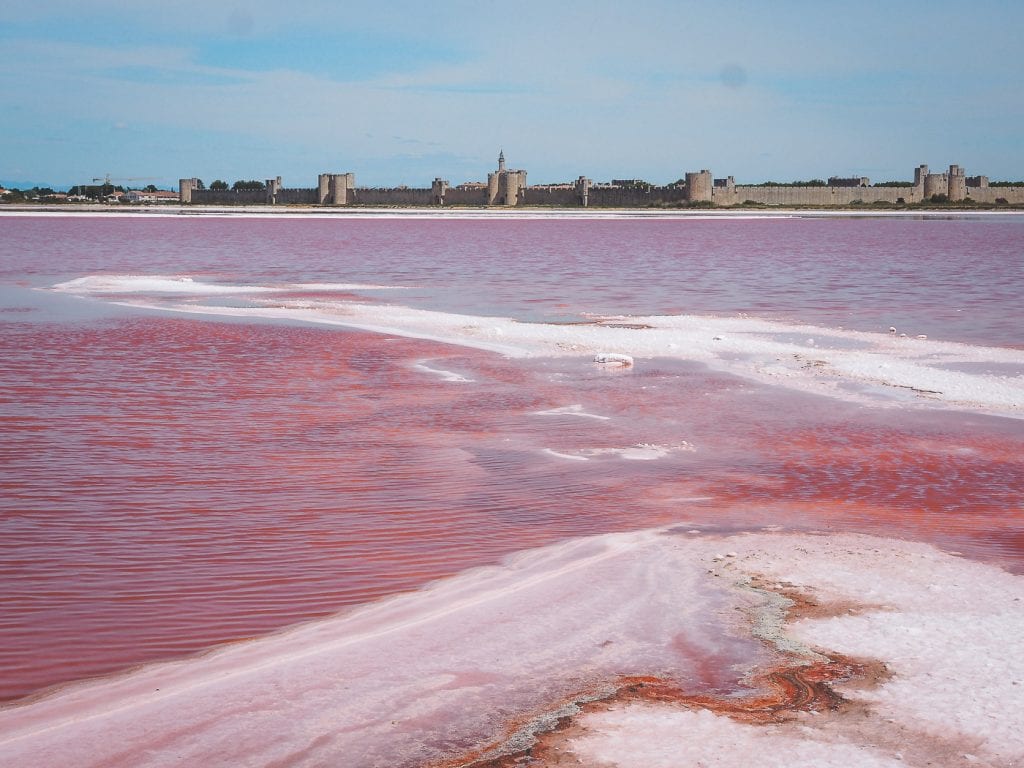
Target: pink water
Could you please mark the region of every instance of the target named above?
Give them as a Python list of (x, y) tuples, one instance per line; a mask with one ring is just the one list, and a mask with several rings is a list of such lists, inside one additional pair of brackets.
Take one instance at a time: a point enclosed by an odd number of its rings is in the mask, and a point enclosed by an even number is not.
[[(520, 221), (0, 218), (0, 585), (0, 699), (17, 699), (50, 686), (257, 635), (421, 585), (524, 548), (584, 534), (678, 522), (708, 530), (786, 528), (851, 530), (922, 539), (1024, 572), (1024, 433), (1018, 420), (948, 412), (874, 409), (768, 388), (682, 361), (654, 360), (615, 376), (583, 359), (521, 361), (426, 341), (297, 325), (211, 321), (138, 312), (29, 289), (92, 273), (188, 275), (241, 284), (355, 281), (410, 286), (406, 291), (361, 297), (469, 313), (509, 314), (526, 320), (574, 318), (578, 312), (741, 312), (868, 329), (894, 324), (957, 340), (1023, 347), (1018, 301), (1024, 290), (1023, 224), (1017, 220)], [(696, 446), (653, 461), (626, 461), (610, 453), (577, 463), (547, 453), (684, 442)], [(610, 420), (536, 413), (575, 404)], [(473, 380), (453, 385), (414, 365), (421, 361)]]

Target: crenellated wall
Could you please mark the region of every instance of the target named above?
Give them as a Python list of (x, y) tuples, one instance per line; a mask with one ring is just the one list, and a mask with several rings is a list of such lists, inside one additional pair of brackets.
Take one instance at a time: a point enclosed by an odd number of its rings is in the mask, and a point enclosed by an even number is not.
[(984, 204), (995, 204), (1000, 200), (1004, 200), (1009, 204), (1024, 204), (1024, 186), (987, 186), (983, 187), (967, 187), (965, 199)]
[(313, 189), (299, 188), (279, 188), (274, 195), (274, 204), (281, 205), (315, 205), (319, 203), (318, 189), (314, 188)]
[(687, 191), (683, 186), (662, 187), (652, 186), (614, 186), (592, 185), (589, 189), (589, 207), (650, 207), (674, 205), (688, 202)]
[(712, 202), (720, 206), (733, 206), (748, 202), (777, 206), (821, 206), (825, 207), (860, 203), (869, 204), (877, 202), (898, 203), (901, 198), (904, 203), (918, 202), (919, 196), (915, 187), (875, 187), (821, 186), (812, 187), (796, 186), (769, 186), (739, 185), (730, 189), (714, 188)]
[(568, 207), (580, 207), (583, 203), (576, 188), (548, 187), (527, 187), (522, 194), (522, 204), (533, 206)]
[(226, 190), (192, 189), (190, 203), (202, 205), (246, 205), (269, 204), (268, 191), (264, 189), (254, 190)]
[(433, 202), (433, 193), (431, 188), (409, 188), (405, 187), (393, 188), (366, 188), (357, 187), (352, 192), (351, 204), (358, 205), (403, 206), (430, 206)]
[(444, 201), (444, 205), (465, 206), (486, 206), (488, 203), (488, 191), (487, 187), (469, 188), (449, 187), (445, 194)]
[(685, 173), (686, 184), (656, 186), (637, 181), (617, 181), (610, 184), (594, 184), (585, 175), (568, 184), (530, 187), (526, 183), (527, 171), (506, 169), (501, 155), (498, 170), (488, 175), (488, 183), (452, 187), (447, 180), (436, 177), (429, 188), (356, 188), (354, 173), (319, 174), (317, 188), (283, 188), (280, 177), (266, 180), (266, 190), (198, 190), (198, 178), (179, 180), (179, 199), (183, 204), (228, 205), (428, 206), (518, 206), (643, 208), (660, 207), (713, 206), (730, 207), (750, 203), (769, 206), (818, 207), (884, 204), (896, 205), (926, 202), (939, 194), (952, 202), (987, 204), (1024, 204), (1024, 186), (991, 186), (986, 176), (967, 177), (962, 167), (952, 164), (946, 173), (930, 173), (927, 164), (915, 168), (913, 186), (870, 186), (867, 177), (831, 178), (828, 186), (780, 185), (736, 185), (733, 176), (715, 180), (709, 170)]

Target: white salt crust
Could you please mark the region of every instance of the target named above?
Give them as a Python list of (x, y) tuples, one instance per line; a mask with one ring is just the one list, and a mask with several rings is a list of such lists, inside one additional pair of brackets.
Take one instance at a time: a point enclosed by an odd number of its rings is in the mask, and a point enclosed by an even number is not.
[[(892, 674), (875, 689), (848, 688), (845, 695), (868, 706), (862, 715), (805, 715), (790, 724), (760, 727), (670, 705), (630, 705), (579, 717), (583, 732), (565, 744), (584, 764), (608, 766), (739, 765), (834, 766), (943, 765), (1011, 766), (1024, 762), (1022, 687), (1024, 579), (920, 545), (854, 535), (827, 536), (770, 534), (705, 537), (681, 528), (597, 536), (519, 554), (500, 567), (477, 569), (409, 594), (254, 642), (237, 644), (196, 659), (151, 666), (115, 679), (74, 686), (32, 703), (0, 710), (0, 765), (146, 766), (197, 765), (210, 766), (415, 766), (501, 737), (512, 718), (541, 715), (571, 696), (606, 685), (620, 675), (657, 674), (698, 692), (706, 686), (699, 661), (711, 654), (741, 670), (767, 663), (770, 655), (754, 633), (804, 658), (831, 651), (881, 660)], [(752, 576), (807, 592), (821, 602), (842, 601), (859, 610), (836, 618), (803, 620), (789, 628), (779, 627), (778, 597), (748, 587)]]
[(471, 383), (473, 380), (454, 372), (443, 369), (433, 368), (422, 362), (413, 365), (413, 369), (439, 377), (444, 381), (456, 383)]
[(881, 768), (906, 767), (907, 763), (892, 755), (886, 755), (873, 748), (831, 740), (809, 738), (784, 727), (744, 725), (706, 710), (689, 711), (642, 704), (587, 715), (582, 721), (589, 734), (571, 743), (572, 751), (588, 765), (599, 765), (604, 768), (677, 768), (684, 766), (700, 766), (704, 768), (734, 768), (747, 765), (761, 768)]
[[(512, 357), (567, 356), (593, 359), (598, 355), (635, 359), (669, 357), (697, 361), (756, 381), (868, 404), (913, 404), (968, 409), (1019, 417), (1024, 411), (1024, 376), (982, 373), (980, 363), (1024, 369), (1024, 351), (814, 326), (786, 324), (747, 317), (659, 316), (629, 318), (633, 324), (650, 327), (630, 328), (593, 324), (551, 325), (517, 322), (513, 319), (453, 314), (388, 304), (267, 298), (265, 294), (289, 288), (200, 284), (179, 276), (89, 276), (54, 286), (55, 290), (110, 299), (112, 294), (135, 294), (116, 303), (194, 314), (276, 319), (336, 325), (380, 333), (438, 341), (496, 352)], [(172, 294), (252, 294), (256, 307), (209, 306), (173, 301)], [(979, 367), (976, 373), (951, 368), (965, 365)]]
[(580, 758), (619, 768), (650, 768), (679, 765), (682, 758), (696, 760), (705, 767), (739, 765), (757, 754), (757, 765), (800, 767), (891, 765), (1016, 766), (1024, 762), (1024, 580), (995, 568), (945, 554), (929, 546), (850, 535), (823, 537), (767, 536), (734, 536), (726, 545), (735, 550), (714, 560), (718, 577), (741, 581), (754, 576), (809, 594), (821, 603), (840, 602), (863, 607), (830, 619), (804, 619), (787, 628), (788, 636), (817, 650), (884, 662), (892, 676), (876, 688), (838, 687), (849, 699), (867, 704), (868, 716), (845, 720), (806, 716), (791, 725), (747, 726), (707, 712), (688, 712), (672, 706), (636, 705), (586, 715), (579, 720), (586, 733), (568, 745)]

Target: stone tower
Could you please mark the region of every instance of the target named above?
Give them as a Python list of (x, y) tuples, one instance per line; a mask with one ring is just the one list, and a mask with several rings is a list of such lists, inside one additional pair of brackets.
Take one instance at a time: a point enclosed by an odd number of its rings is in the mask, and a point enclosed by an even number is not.
[(355, 185), (353, 172), (341, 174), (325, 173), (318, 176), (318, 197), (320, 205), (347, 205), (352, 202)]
[(192, 192), (198, 189), (198, 179), (196, 178), (179, 179), (179, 202), (182, 204), (190, 204), (192, 201)]
[(950, 165), (948, 173), (948, 190), (947, 194), (950, 202), (959, 202), (965, 200), (967, 196), (966, 179), (964, 169), (958, 165)]
[(274, 178), (265, 180), (266, 198), (266, 203), (273, 205), (277, 203), (277, 196), (282, 187), (282, 178), (278, 176)]
[(710, 170), (702, 170), (698, 172), (688, 172), (685, 174), (686, 188), (686, 194), (689, 202), (711, 202), (713, 193), (713, 179)]
[(591, 180), (584, 176), (579, 176), (574, 185), (574, 190), (578, 203), (583, 207), (588, 207), (589, 199), (589, 193), (591, 184)]
[(436, 176), (431, 185), (432, 204), (436, 205), (443, 206), (445, 202), (445, 196), (450, 186), (449, 181)]
[(517, 206), (521, 200), (527, 185), (526, 180), (527, 172), (523, 170), (510, 170), (506, 168), (504, 155), (502, 150), (498, 158), (498, 167), (496, 171), (488, 174), (488, 190), (487, 205)]

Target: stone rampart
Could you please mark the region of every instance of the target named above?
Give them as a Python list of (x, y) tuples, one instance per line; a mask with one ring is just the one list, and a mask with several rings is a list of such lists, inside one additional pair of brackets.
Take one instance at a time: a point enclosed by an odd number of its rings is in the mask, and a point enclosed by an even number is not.
[(522, 204), (532, 206), (571, 207), (580, 207), (582, 203), (581, 197), (575, 188), (545, 187), (527, 187), (522, 193)]
[(319, 203), (318, 190), (315, 188), (308, 189), (304, 188), (279, 188), (274, 195), (274, 203), (280, 205), (314, 205)]
[(193, 189), (191, 193), (191, 203), (202, 205), (250, 205), (265, 204), (269, 203), (267, 190), (263, 189), (253, 190), (227, 190)]
[(350, 204), (359, 205), (404, 206), (430, 206), (433, 201), (433, 193), (431, 188), (364, 188), (360, 187), (353, 189)]
[(988, 186), (986, 187), (967, 187), (965, 200), (970, 200), (982, 204), (996, 204), (997, 200), (1005, 200), (1009, 204), (1024, 204), (1024, 186)]
[(910, 186), (903, 187), (795, 186), (772, 186), (738, 185), (731, 191), (721, 188), (714, 188), (712, 199), (715, 205), (732, 206), (749, 202), (777, 206), (844, 206), (858, 203), (871, 204), (876, 202), (897, 203), (901, 200), (905, 203), (916, 202), (915, 188)]
[(679, 186), (664, 187), (652, 186), (629, 186), (631, 187), (593, 185), (589, 187), (588, 202), (588, 207), (654, 207), (676, 205), (687, 202), (688, 198), (685, 187)]
[(476, 188), (462, 189), (455, 187), (448, 188), (445, 194), (445, 206), (486, 206), (488, 201), (488, 188), (485, 186)]
[(437, 206), (516, 206), (649, 208), (709, 205), (731, 207), (748, 203), (784, 207), (788, 206), (821, 207), (884, 204), (895, 205), (928, 202), (932, 196), (941, 195), (953, 202), (1024, 205), (1024, 186), (993, 186), (986, 176), (966, 177), (963, 167), (951, 165), (946, 173), (929, 173), (927, 164), (916, 167), (913, 184), (869, 186), (867, 177), (830, 177), (830, 185), (736, 185), (733, 176), (715, 180), (709, 170), (685, 173), (686, 184), (655, 186), (639, 180), (622, 180), (596, 185), (585, 175), (570, 183), (531, 187), (526, 184), (527, 171), (505, 169), (503, 156), (499, 156), (499, 170), (489, 175), (487, 185), (468, 183), (454, 188), (445, 179), (435, 178), (430, 188), (356, 188), (354, 172), (320, 174), (316, 188), (283, 188), (280, 177), (267, 179), (265, 190), (200, 190), (198, 178), (179, 179), (179, 198), (183, 204), (216, 205)]

